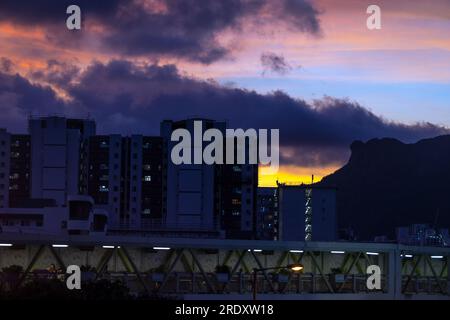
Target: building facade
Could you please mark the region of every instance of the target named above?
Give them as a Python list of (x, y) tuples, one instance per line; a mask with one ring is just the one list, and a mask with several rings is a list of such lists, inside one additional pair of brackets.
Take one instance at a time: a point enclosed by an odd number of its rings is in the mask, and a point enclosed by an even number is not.
[(0, 208), (9, 207), (9, 187), (10, 165), (10, 134), (4, 129), (0, 129)]
[(110, 213), (110, 224), (115, 227), (132, 228), (138, 229), (143, 228), (149, 228), (161, 222), (163, 206), (163, 177), (162, 166), (163, 146), (161, 137), (134, 135), (126, 137), (118, 135), (97, 135), (89, 138), (85, 149), (84, 164), (86, 174), (84, 180), (82, 193), (89, 195), (93, 198), (96, 206), (103, 208)]
[(257, 227), (258, 233), (258, 239), (265, 240), (278, 240), (278, 232), (277, 228), (278, 224), (278, 212), (277, 207), (278, 203), (277, 198), (277, 188), (269, 187), (258, 187), (257, 207), (257, 211), (258, 223)]
[[(194, 125), (195, 119), (181, 121), (163, 121), (161, 124), (161, 131), (160, 133), (164, 140), (164, 166), (167, 174), (165, 188), (166, 209), (165, 214), (165, 221), (166, 225), (174, 228), (179, 228), (219, 231), (219, 218), (216, 213), (216, 209), (215, 205), (220, 196), (220, 192), (216, 189), (215, 181), (217, 170), (216, 166), (203, 164), (174, 164), (171, 158), (171, 152), (178, 141), (171, 141), (173, 131), (177, 129), (187, 129), (194, 140)], [(211, 121), (202, 121), (203, 126), (200, 133), (203, 137), (203, 131), (210, 128), (215, 128), (224, 132), (225, 124)], [(193, 151), (190, 156), (193, 158)], [(191, 146), (194, 145), (192, 140)]]
[(31, 198), (42, 198), (55, 199), (58, 205), (65, 205), (68, 195), (75, 195), (79, 194), (80, 185), (79, 185), (81, 153), (82, 142), (89, 137), (95, 135), (95, 122), (91, 120), (68, 119), (61, 117), (44, 117), (42, 118), (31, 118), (29, 121), (29, 132), (31, 139)]
[[(71, 119), (53, 116), (29, 119), (29, 134), (23, 135), (10, 134), (4, 130), (0, 131), (0, 206), (6, 208), (28, 208), (43, 212), (46, 208), (67, 207), (69, 197), (86, 196), (92, 200), (92, 208), (107, 214), (109, 230), (128, 233), (153, 231), (174, 233), (179, 232), (205, 234), (209, 237), (217, 237), (239, 239), (255, 239), (257, 226), (256, 206), (257, 202), (258, 164), (174, 164), (171, 158), (171, 152), (176, 142), (171, 139), (173, 130), (184, 128), (194, 136), (194, 123), (200, 119), (161, 122), (161, 136), (130, 135), (96, 135), (95, 122), (91, 120)], [(201, 135), (205, 129), (216, 128), (225, 135), (226, 123), (203, 119)], [(8, 219), (7, 212), (16, 215), (21, 210), (3, 212), (3, 221), (15, 221), (12, 216)], [(35, 225), (37, 220), (30, 215), (30, 221), (23, 224)], [(47, 209), (53, 212), (62, 212), (65, 210)], [(208, 144), (202, 142), (201, 148)]]
[(220, 223), (221, 229), (225, 234), (225, 238), (236, 239), (255, 239), (257, 231), (257, 217), (256, 213), (257, 199), (258, 171), (257, 165), (245, 164), (237, 164), (233, 165), (221, 165), (217, 167), (216, 184), (216, 188), (220, 198), (217, 202), (217, 211), (220, 218)]
[(9, 207), (21, 207), (31, 198), (31, 190), (30, 186), (31, 182), (31, 146), (30, 135), (22, 134), (12, 134), (10, 142), (10, 161), (9, 192)]
[[(210, 165), (204, 163), (196, 164), (174, 164), (170, 157), (174, 146), (180, 142), (171, 140), (172, 132), (177, 129), (186, 129), (190, 134), (192, 140), (189, 144), (195, 148), (194, 139), (202, 137), (205, 130), (213, 128), (219, 130), (225, 138), (226, 132), (226, 123), (222, 122), (204, 119), (189, 119), (181, 121), (164, 121), (161, 125), (161, 135), (164, 140), (164, 166), (167, 176), (165, 180), (164, 195), (166, 206), (165, 211), (166, 225), (181, 228), (192, 228), (202, 230), (214, 230), (220, 232), (222, 237), (240, 239), (254, 239), (256, 234), (256, 201), (258, 178), (258, 164), (232, 164), (218, 163)], [(201, 129), (196, 133), (195, 123), (201, 123)], [(202, 141), (199, 147), (203, 150), (208, 143)], [(226, 151), (224, 145), (223, 156), (226, 159)], [(195, 155), (191, 154), (191, 160)]]
[(337, 240), (336, 192), (336, 189), (332, 188), (321, 187), (302, 185), (291, 185), (279, 184), (277, 189), (279, 224), (278, 226), (279, 234), (279, 239), (285, 241), (333, 241)]

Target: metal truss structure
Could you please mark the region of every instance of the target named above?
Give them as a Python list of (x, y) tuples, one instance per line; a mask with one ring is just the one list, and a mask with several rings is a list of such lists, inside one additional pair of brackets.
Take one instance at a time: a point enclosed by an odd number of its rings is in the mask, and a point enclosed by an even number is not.
[[(398, 299), (413, 298), (450, 299), (450, 248), (428, 247), (412, 247), (389, 244), (336, 242), (324, 243), (310, 241), (302, 242), (185, 239), (117, 237), (107, 236), (95, 239), (81, 236), (62, 238), (35, 238), (25, 235), (11, 237), (4, 234), (0, 236), (0, 268), (18, 264), (24, 269), (17, 286), (39, 275), (52, 264), (65, 270), (68, 265), (91, 266), (96, 279), (117, 279), (126, 283), (133, 292), (144, 292), (149, 294), (190, 299), (250, 299), (253, 286), (252, 269), (278, 268), (293, 263), (300, 263), (305, 267), (302, 273), (273, 274), (263, 271), (257, 275), (258, 299)], [(381, 290), (368, 290), (366, 283), (368, 276), (365, 271), (369, 265), (379, 265), (381, 272)], [(230, 272), (222, 276), (215, 272), (217, 266), (227, 266)]]

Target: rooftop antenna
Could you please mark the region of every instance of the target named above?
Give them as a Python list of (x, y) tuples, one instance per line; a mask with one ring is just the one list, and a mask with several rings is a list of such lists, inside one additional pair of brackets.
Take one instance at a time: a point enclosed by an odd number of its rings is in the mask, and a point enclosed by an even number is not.
[(312, 178), (311, 183), (312, 185), (314, 182), (314, 174), (312, 174), (311, 180)]

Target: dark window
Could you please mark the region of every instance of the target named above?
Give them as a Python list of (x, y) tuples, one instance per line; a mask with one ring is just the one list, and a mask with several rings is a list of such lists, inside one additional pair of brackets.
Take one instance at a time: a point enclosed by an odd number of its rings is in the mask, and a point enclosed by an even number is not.
[(87, 202), (77, 201), (72, 201), (70, 202), (69, 211), (69, 215), (71, 220), (88, 220), (90, 214), (91, 208), (91, 204)]

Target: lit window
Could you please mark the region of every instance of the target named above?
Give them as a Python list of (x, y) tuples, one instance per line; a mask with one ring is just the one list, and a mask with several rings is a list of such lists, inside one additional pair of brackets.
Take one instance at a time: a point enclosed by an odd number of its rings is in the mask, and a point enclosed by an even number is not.
[(15, 180), (19, 178), (19, 174), (17, 173), (13, 173), (15, 174), (10, 175), (10, 179), (13, 180)]
[(100, 185), (99, 187), (99, 191), (102, 192), (108, 192), (109, 190), (109, 188), (108, 187), (104, 185)]
[(151, 181), (151, 176), (145, 176), (144, 179), (144, 181), (149, 182)]
[(151, 165), (149, 164), (145, 164), (144, 166), (144, 170), (148, 170), (146, 171), (151, 170)]
[(143, 214), (150, 214), (151, 212), (149, 208), (147, 208), (143, 210)]

